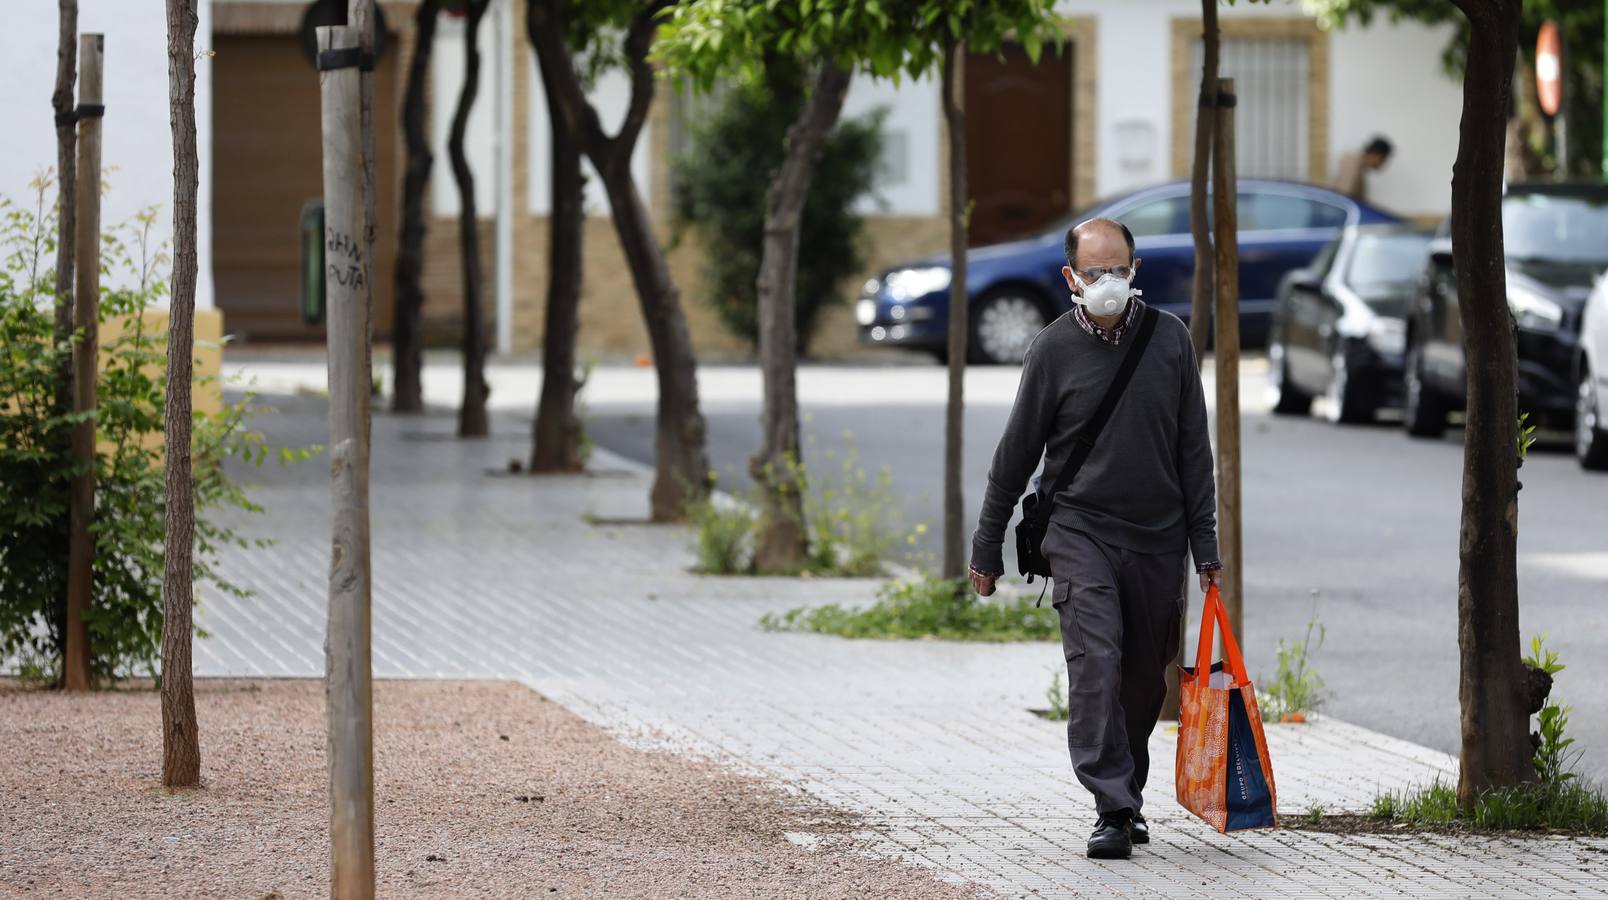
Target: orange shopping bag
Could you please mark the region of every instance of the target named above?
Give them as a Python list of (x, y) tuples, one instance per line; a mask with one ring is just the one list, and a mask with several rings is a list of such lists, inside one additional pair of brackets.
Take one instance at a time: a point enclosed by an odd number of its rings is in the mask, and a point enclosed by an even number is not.
[[(1179, 667), (1180, 707), (1176, 770), (1177, 802), (1221, 832), (1275, 827), (1276, 791), (1254, 689), (1246, 674), (1243, 659), (1229, 625), (1226, 611), (1216, 585), (1211, 586), (1205, 599), (1195, 668)], [(1214, 625), (1221, 623), (1225, 661), (1212, 665)]]

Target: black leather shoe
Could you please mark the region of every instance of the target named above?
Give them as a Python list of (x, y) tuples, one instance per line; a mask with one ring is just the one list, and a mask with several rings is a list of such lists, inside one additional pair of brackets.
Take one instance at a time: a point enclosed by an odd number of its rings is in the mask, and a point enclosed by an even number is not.
[(1132, 818), (1127, 812), (1101, 815), (1087, 843), (1087, 857), (1095, 859), (1128, 859), (1131, 855), (1133, 841), (1131, 832)]
[(1136, 814), (1133, 818), (1130, 825), (1132, 843), (1136, 845), (1149, 843), (1150, 837), (1147, 823), (1143, 816)]

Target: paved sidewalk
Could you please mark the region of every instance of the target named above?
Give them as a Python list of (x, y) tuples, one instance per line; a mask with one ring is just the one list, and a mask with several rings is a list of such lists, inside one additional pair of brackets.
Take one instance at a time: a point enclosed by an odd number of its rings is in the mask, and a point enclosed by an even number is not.
[[(1181, 811), (1171, 798), (1172, 735), (1157, 733), (1151, 747), (1158, 764), (1148, 794), (1155, 841), (1128, 863), (1095, 863), (1081, 855), (1094, 812), (1067, 766), (1063, 727), (1031, 715), (1061, 660), (1056, 644), (966, 645), (938, 642), (874, 642), (760, 632), (758, 616), (803, 604), (869, 601), (875, 581), (711, 578), (688, 574), (687, 535), (681, 528), (616, 523), (644, 516), (648, 483), (639, 467), (600, 450), (591, 476), (523, 478), (500, 473), (527, 452), (528, 420), (499, 419), (487, 441), (456, 442), (451, 414), (412, 418), (375, 417), (372, 485), (375, 671), (380, 676), (516, 678), (630, 740), (711, 755), (790, 783), (867, 818), (880, 851), (1010, 894), (1117, 896), (1549, 896), (1598, 894), (1608, 873), (1608, 841), (1424, 836), (1336, 836), (1287, 830), (1222, 837)], [(267, 551), (229, 551), (222, 569), (258, 593), (245, 602), (204, 594), (198, 623), (213, 635), (195, 646), (200, 675), (320, 676), (328, 557), (328, 469), (317, 463), (249, 474), (268, 513), (245, 524), (277, 542)], [(1283, 813), (1364, 808), (1376, 792), (1453, 777), (1453, 760), (1439, 753), (1327, 719), (1305, 726), (1269, 726)], [(275, 445), (323, 443), (324, 405), (311, 398), (272, 398), (283, 413), (258, 421)], [(1271, 660), (1251, 660), (1252, 674), (1271, 670)]]

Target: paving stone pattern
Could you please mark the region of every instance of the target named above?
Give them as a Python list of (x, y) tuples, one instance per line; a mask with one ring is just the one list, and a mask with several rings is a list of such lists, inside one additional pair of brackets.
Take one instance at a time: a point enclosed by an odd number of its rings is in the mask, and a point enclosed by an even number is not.
[[(806, 604), (867, 601), (877, 588), (873, 580), (718, 578), (691, 575), (687, 533), (676, 527), (642, 524), (649, 480), (642, 467), (599, 450), (591, 476), (525, 477), (506, 475), (507, 462), (527, 455), (528, 419), (499, 418), (489, 440), (456, 442), (450, 414), (406, 419), (377, 414), (373, 427), (374, 665), (377, 677), (516, 678), (630, 741), (722, 758), (864, 815), (877, 851), (1014, 895), (1174, 897), (1597, 895), (1608, 872), (1608, 841), (1401, 835), (1339, 836), (1287, 830), (1220, 836), (1181, 810), (1172, 799), (1173, 734), (1157, 731), (1150, 748), (1157, 765), (1147, 795), (1155, 840), (1126, 863), (1096, 863), (1081, 854), (1094, 809), (1068, 768), (1063, 727), (1032, 715), (1061, 660), (1058, 644), (971, 645), (942, 642), (857, 641), (760, 631), (759, 615)], [(250, 534), (274, 539), (268, 550), (228, 550), (221, 568), (257, 593), (245, 601), (204, 594), (198, 622), (212, 635), (195, 646), (196, 672), (208, 676), (322, 676), (329, 542), (327, 460), (313, 463), (243, 472), (268, 513), (244, 520)], [(1449, 756), (1333, 720), (1268, 727), (1283, 813), (1364, 809), (1376, 793), (1456, 777)], [(324, 405), (314, 397), (282, 397), (259, 423), (276, 446), (305, 446), (325, 441)], [(1252, 673), (1271, 671), (1272, 660), (1251, 660)]]

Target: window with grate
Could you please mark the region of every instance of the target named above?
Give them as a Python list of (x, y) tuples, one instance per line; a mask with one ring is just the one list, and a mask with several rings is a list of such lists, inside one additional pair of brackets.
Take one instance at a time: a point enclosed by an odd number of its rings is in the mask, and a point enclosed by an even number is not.
[[(1311, 128), (1309, 42), (1304, 38), (1241, 38), (1225, 36), (1221, 41), (1219, 73), (1222, 78), (1234, 78), (1237, 96), (1235, 133), (1237, 176), (1309, 181)], [(1193, 94), (1203, 62), (1203, 45), (1198, 39), (1192, 44), (1190, 72), (1194, 74), (1190, 89)], [(1194, 110), (1192, 105), (1189, 126), (1193, 135)]]

